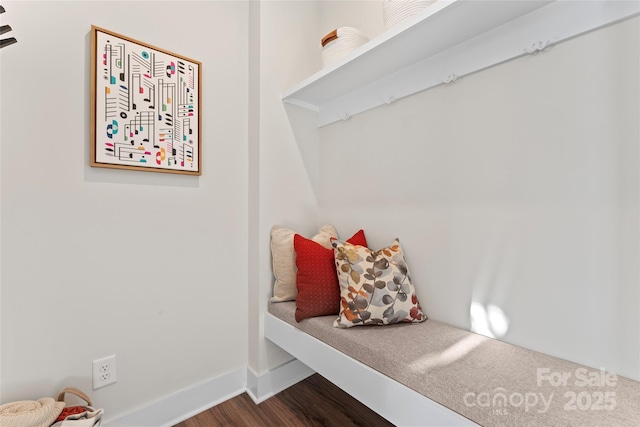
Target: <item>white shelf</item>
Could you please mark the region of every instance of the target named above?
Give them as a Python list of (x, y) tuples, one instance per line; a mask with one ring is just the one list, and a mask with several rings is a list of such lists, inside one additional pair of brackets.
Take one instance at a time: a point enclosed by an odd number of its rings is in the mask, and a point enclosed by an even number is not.
[(607, 0), (601, 1), (542, 0), (530, 1), (441, 0), (382, 34), (340, 60), (309, 77), (285, 93), (282, 101), (318, 112), (318, 126), (323, 126), (443, 83), (447, 83), (463, 76), (526, 54), (537, 52), (555, 43), (639, 14), (640, 2)]

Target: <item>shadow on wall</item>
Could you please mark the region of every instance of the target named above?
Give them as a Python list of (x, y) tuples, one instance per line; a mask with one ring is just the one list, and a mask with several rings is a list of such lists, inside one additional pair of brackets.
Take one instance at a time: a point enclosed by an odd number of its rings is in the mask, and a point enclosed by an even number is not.
[(317, 113), (307, 109), (286, 103), (284, 105), (295, 140), (297, 142), (299, 153), (305, 167), (309, 181), (317, 201), (319, 197), (319, 132), (317, 126)]
[[(472, 290), (472, 300), (470, 306), (470, 328), (473, 332), (493, 338), (503, 338), (509, 330), (510, 320), (499, 305), (506, 305), (510, 288), (514, 278), (514, 272), (517, 268), (517, 248), (513, 241), (507, 238), (507, 233), (503, 231), (504, 238), (494, 240), (484, 252), (484, 261), (481, 266)], [(505, 246), (500, 250), (500, 246)]]

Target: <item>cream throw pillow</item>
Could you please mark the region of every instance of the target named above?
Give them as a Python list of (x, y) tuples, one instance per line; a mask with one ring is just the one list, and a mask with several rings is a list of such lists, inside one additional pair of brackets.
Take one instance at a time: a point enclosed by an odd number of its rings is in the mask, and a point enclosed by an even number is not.
[[(294, 247), (294, 231), (278, 226), (273, 226), (271, 230), (271, 248), (273, 264), (273, 273), (275, 277), (273, 292), (272, 302), (279, 302), (295, 300), (297, 295), (296, 278), (297, 271), (296, 264), (296, 255)], [(310, 239), (328, 249), (333, 249), (330, 241), (331, 237), (338, 238), (337, 231), (333, 225), (328, 224), (323, 226), (315, 236)]]

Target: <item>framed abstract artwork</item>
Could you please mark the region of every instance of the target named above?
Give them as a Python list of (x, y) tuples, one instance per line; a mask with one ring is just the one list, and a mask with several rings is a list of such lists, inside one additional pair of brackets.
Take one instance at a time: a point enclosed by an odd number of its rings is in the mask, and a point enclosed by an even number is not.
[(201, 89), (202, 66), (200, 62), (97, 27), (92, 25), (91, 59), (91, 166), (111, 168), (198, 175), (202, 174)]

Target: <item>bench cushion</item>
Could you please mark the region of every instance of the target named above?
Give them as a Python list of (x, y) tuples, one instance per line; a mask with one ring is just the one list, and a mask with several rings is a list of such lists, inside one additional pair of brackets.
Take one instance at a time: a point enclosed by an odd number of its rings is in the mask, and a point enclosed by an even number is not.
[(431, 319), (422, 323), (340, 329), (331, 326), (336, 316), (316, 317), (297, 323), (294, 318), (295, 302), (269, 304), (270, 313), (353, 358), (390, 377), (404, 385), (483, 426), (513, 426), (518, 425), (537, 426), (562, 425), (637, 426), (640, 419), (640, 383), (624, 377), (608, 373), (459, 329)]

